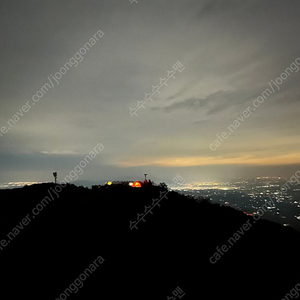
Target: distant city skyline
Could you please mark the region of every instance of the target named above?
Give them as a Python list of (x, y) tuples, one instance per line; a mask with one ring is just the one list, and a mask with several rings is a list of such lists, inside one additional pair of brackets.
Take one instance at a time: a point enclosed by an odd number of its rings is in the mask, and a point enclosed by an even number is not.
[[(243, 178), (230, 178), (224, 181), (186, 181), (180, 174), (176, 174), (171, 182), (167, 182), (169, 190), (173, 190), (182, 194), (192, 196), (196, 201), (202, 201), (198, 199), (208, 199), (214, 203), (224, 206), (230, 206), (247, 214), (253, 216), (258, 213), (259, 208), (266, 206), (263, 214), (263, 218), (273, 221), (285, 226), (291, 226), (300, 232), (300, 203), (299, 199), (300, 193), (300, 171), (288, 178), (280, 177), (265, 177)], [(103, 182), (97, 182), (81, 181), (69, 182), (78, 186), (82, 185), (90, 188), (94, 185), (96, 186), (100, 185), (105, 186), (119, 184), (123, 181)], [(18, 188), (25, 185), (38, 184), (42, 182), (11, 182), (7, 184), (0, 183), (0, 189), (9, 188)], [(128, 181), (128, 188), (130, 187), (135, 179), (131, 178), (131, 184)]]
[[(266, 182), (267, 181), (271, 182), (275, 181), (290, 182), (290, 178), (288, 177), (274, 176), (258, 177), (232, 177), (224, 178), (221, 180), (204, 180), (206, 179), (198, 180), (192, 180), (186, 181), (178, 172), (175, 176), (180, 179), (175, 185), (173, 180), (151, 181), (157, 184), (164, 182), (168, 184), (169, 188), (177, 190), (185, 189), (187, 187), (193, 188), (198, 186), (202, 189), (210, 188), (214, 189), (218, 189), (222, 186), (229, 185), (233, 187), (235, 183), (246, 183), (249, 181)], [(78, 186), (81, 185), (88, 187), (90, 187), (93, 185), (104, 185), (108, 182), (118, 183), (119, 182), (133, 182), (137, 180), (143, 181), (144, 180), (140, 177), (131, 178), (126, 178), (120, 179), (114, 179), (108, 178), (100, 180), (80, 180), (79, 178), (75, 180), (67, 180), (67, 183), (73, 184)], [(0, 189), (22, 187), (26, 185), (42, 184), (49, 182), (54, 182), (53, 177), (52, 180), (46, 181), (38, 181), (34, 182), (30, 181), (22, 181), (0, 182)], [(57, 184), (64, 181), (62, 178), (57, 180)], [(291, 184), (298, 184), (296, 182)], [(300, 182), (300, 179), (297, 180)]]

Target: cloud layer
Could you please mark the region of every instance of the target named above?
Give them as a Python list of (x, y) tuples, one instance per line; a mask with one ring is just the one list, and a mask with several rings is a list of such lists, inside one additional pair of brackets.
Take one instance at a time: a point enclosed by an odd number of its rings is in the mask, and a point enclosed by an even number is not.
[[(231, 0), (199, 1), (194, 0), (170, 1), (141, 1), (131, 4), (128, 0), (80, 1), (55, 1), (47, 2), (6, 0), (1, 2), (0, 17), (1, 54), (0, 93), (1, 104), (0, 117), (0, 129), (28, 100), (32, 107), (1, 139), (0, 157), (2, 168), (1, 181), (47, 180), (55, 168), (67, 174), (76, 164), (78, 159), (100, 142), (105, 146), (105, 150), (83, 174), (83, 179), (102, 179), (107, 177), (136, 176), (141, 167), (152, 171), (154, 178), (159, 173), (162, 179), (167, 178), (185, 167), (215, 165), (215, 170), (209, 174), (218, 176), (222, 166), (227, 165), (233, 173), (237, 166), (300, 164), (299, 157), (299, 72), (294, 72), (284, 81), (279, 90), (270, 97), (213, 153), (209, 146), (223, 130), (267, 88), (270, 81), (276, 79), (300, 54), (300, 35), (299, 2), (292, 0), (287, 2), (259, 0), (243, 2)], [(32, 105), (32, 97), (66, 62), (70, 60), (99, 29), (105, 34), (61, 79), (36, 105)], [(129, 117), (129, 110), (156, 86), (178, 59), (186, 68), (159, 91), (139, 112), (138, 116)]]

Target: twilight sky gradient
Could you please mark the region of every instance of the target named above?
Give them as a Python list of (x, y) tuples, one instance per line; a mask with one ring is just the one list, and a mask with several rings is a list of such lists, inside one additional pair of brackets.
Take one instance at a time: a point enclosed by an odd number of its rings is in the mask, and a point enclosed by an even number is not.
[[(80, 180), (141, 179), (144, 172), (157, 181), (170, 181), (179, 172), (186, 180), (217, 179), (224, 177), (248, 175), (255, 176), (290, 175), (299, 168), (300, 158), (299, 114), (300, 74), (296, 68), (272, 94), (214, 151), (209, 148), (220, 133), (228, 131), (228, 127), (248, 107), (253, 107), (253, 101), (300, 56), (300, 1), (256, 0), (251, 1), (219, 0), (141, 0), (137, 3), (130, 4), (129, 0), (68, 0), (40, 1), (2, 0), (0, 6), (0, 60), (1, 64), (0, 83), (0, 127), (7, 126), (7, 121), (28, 101), (32, 105), (32, 97), (48, 80), (48, 76), (53, 75), (100, 29), (105, 34), (83, 57), (83, 61), (73, 67), (11, 128), (0, 140), (0, 182), (15, 181), (51, 181), (54, 169), (62, 180), (99, 142), (106, 147), (84, 170)], [(186, 68), (161, 89), (161, 94), (156, 96), (138, 112), (138, 117), (129, 115), (129, 110), (164, 77), (178, 59)]]

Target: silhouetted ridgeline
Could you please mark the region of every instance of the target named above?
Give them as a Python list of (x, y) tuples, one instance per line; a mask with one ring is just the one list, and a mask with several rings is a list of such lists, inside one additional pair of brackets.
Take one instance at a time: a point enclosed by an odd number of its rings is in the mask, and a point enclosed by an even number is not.
[[(41, 184), (12, 190), (0, 190), (0, 212), (1, 230), (0, 234), (1, 293), (9, 292), (7, 299), (17, 299), (17, 294), (26, 299), (115, 299), (171, 299), (172, 294), (178, 286), (185, 294), (181, 299), (282, 299), (299, 282), (300, 256), (299, 234), (293, 230), (267, 221), (259, 221), (253, 224), (253, 219), (229, 207), (224, 207), (204, 201), (200, 203), (193, 199), (171, 192), (166, 195), (164, 189), (157, 187), (140, 188), (120, 187), (111, 187), (94, 190), (68, 185), (57, 194), (54, 189), (55, 184)], [(152, 208), (154, 198), (158, 200), (165, 195), (169, 198), (163, 199), (137, 225), (137, 229), (130, 227), (131, 222), (137, 221), (137, 214), (143, 215), (146, 206)], [(221, 249), (223, 244), (229, 246), (226, 253)]]

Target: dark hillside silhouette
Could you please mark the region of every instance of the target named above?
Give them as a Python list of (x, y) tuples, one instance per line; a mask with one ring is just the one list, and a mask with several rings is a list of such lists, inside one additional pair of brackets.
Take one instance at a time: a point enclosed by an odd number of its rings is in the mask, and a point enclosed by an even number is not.
[(235, 243), (214, 265), (209, 260), (216, 251), (216, 247), (226, 244), (228, 240), (250, 217), (233, 209), (183, 196), (175, 192), (169, 192), (165, 198), (138, 225), (138, 229), (130, 229), (130, 221), (137, 221), (137, 214), (141, 214), (153, 203), (152, 198), (158, 199), (166, 190), (162, 187), (129, 188), (123, 186), (102, 188), (92, 190), (72, 185), (68, 185), (59, 193), (59, 197), (43, 208), (39, 214), (32, 218), (32, 210), (56, 185), (50, 183), (10, 190), (0, 190), (0, 203), (1, 239), (7, 239), (7, 235), (28, 213), (32, 220), (0, 251), (1, 277), (1, 293), (9, 292), (7, 299), (15, 299), (21, 294), (24, 299), (57, 299), (92, 262), (100, 255), (105, 260), (85, 281), (77, 293), (70, 295), (68, 299), (167, 299), (178, 285), (185, 292), (184, 299), (281, 299), (299, 282), (300, 256), (300, 243), (299, 234), (293, 230), (268, 221), (260, 220)]

